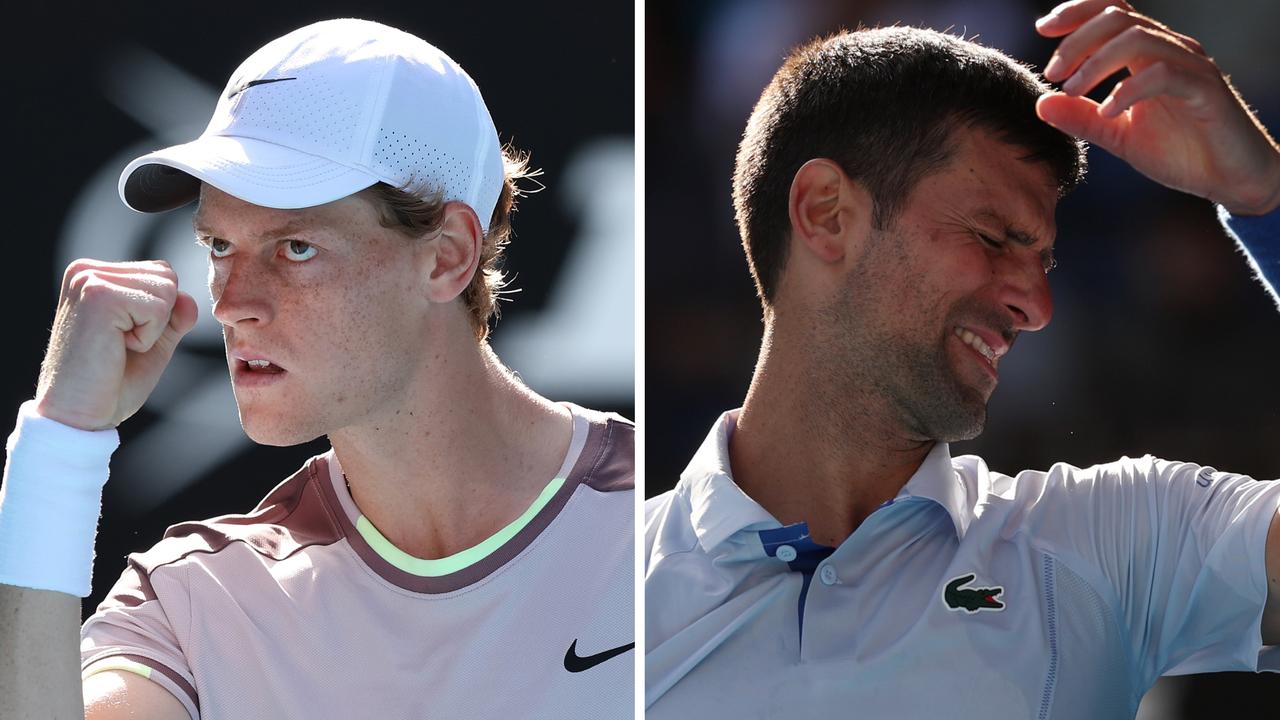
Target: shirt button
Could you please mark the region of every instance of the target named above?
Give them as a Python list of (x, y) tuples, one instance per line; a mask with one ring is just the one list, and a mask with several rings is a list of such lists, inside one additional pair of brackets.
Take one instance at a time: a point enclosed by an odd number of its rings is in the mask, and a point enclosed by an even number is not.
[(824, 584), (829, 586), (837, 583), (839, 579), (836, 569), (830, 565), (825, 565), (821, 567), (819, 575), (821, 580)]
[(789, 545), (782, 545), (777, 548), (776, 553), (777, 558), (786, 562), (790, 562), (796, 559), (797, 555), (795, 548)]

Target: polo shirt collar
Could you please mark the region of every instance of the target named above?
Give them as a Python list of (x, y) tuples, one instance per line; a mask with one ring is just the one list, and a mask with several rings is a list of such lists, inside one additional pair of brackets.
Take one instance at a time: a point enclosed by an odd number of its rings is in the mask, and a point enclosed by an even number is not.
[(736, 427), (736, 422), (740, 408), (722, 414), (681, 476), (681, 483), (687, 490), (693, 528), (703, 550), (709, 553), (739, 531), (774, 528), (782, 526), (772, 515), (740, 489), (731, 476), (729, 457), (729, 439)]
[(946, 510), (952, 521), (958, 538), (963, 539), (972, 518), (966, 490), (959, 473), (954, 469), (948, 443), (938, 442), (930, 451), (920, 466), (895, 498), (894, 503), (909, 497), (922, 498), (934, 501)]
[[(739, 532), (748, 531), (754, 534), (760, 530), (781, 527), (781, 523), (742, 490), (732, 478), (729, 459), (729, 440), (735, 429), (740, 408), (722, 414), (682, 474), (680, 484), (689, 504), (691, 524), (700, 544), (705, 552), (711, 553), (720, 545)], [(920, 498), (930, 500), (942, 506), (951, 518), (958, 537), (963, 538), (971, 518), (965, 487), (952, 465), (948, 444), (939, 442), (930, 451), (920, 466), (892, 502), (898, 502), (907, 498)]]

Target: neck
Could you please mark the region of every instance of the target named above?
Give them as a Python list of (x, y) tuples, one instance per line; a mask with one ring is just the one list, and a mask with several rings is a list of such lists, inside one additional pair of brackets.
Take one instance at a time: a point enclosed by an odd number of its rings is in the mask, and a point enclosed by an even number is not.
[(907, 432), (890, 402), (871, 387), (815, 387), (815, 379), (829, 379), (832, 374), (820, 361), (821, 353), (814, 353), (812, 338), (782, 331), (769, 321), (753, 379), (730, 442), (730, 460), (735, 483), (784, 525), (805, 521), (816, 543), (838, 546), (882, 503), (895, 497), (919, 467), (935, 443)]
[(523, 513), (560, 468), (573, 436), (570, 411), (533, 393), (504, 367), (485, 343), (457, 342), (442, 348), (399, 400), (358, 423), (329, 434), (359, 510), (389, 541), (410, 555), (430, 560), (458, 553), (486, 539)]

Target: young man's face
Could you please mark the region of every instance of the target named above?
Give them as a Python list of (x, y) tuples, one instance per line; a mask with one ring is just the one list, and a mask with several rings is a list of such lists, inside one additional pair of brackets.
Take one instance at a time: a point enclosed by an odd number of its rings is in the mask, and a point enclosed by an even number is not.
[(1018, 159), (1025, 151), (998, 140), (986, 131), (960, 128), (953, 135), (955, 151), (950, 164), (919, 182), (889, 230), (873, 232), (867, 253), (850, 274), (843, 293), (824, 314), (838, 330), (831, 340), (844, 346), (841, 356), (854, 359), (861, 367), (847, 380), (887, 395), (908, 429), (922, 438), (950, 441), (975, 437), (985, 424), (987, 402), (998, 381), (1000, 359), (1020, 331), (1042, 329), (1049, 321), (1053, 308), (1045, 270), (1051, 260), (1057, 190), (1047, 166)]
[[(216, 318), (222, 325), (240, 418), (247, 435), (262, 444), (287, 445), (303, 442), (338, 429), (388, 415), (405, 399), (403, 391), (422, 367), (426, 350), (426, 307), (420, 273), (423, 244), (379, 225), (373, 205), (356, 195), (310, 209), (280, 210), (251, 205), (205, 184), (194, 220), (197, 236), (210, 247), (209, 285)], [(271, 361), (267, 368), (255, 368), (249, 361)]]

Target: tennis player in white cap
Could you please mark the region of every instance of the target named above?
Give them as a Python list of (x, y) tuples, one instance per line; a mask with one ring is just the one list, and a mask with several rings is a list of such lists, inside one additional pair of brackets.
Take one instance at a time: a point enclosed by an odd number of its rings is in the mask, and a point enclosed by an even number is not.
[(257, 50), (231, 77), (203, 136), (134, 160), (120, 176), (120, 197), (136, 211), (161, 212), (198, 202), (193, 227), (210, 256), (209, 284), (244, 429), (258, 443), (289, 446), (327, 434), (333, 446), (276, 487), (251, 513), (175, 525), (149, 552), (132, 555), (118, 583), (82, 629), (76, 661), (79, 599), (88, 595), (97, 515), (119, 424), (140, 409), (197, 313), (168, 264), (77, 261), (68, 266), (36, 397), (22, 406), (9, 446), (0, 511), (0, 717), (191, 718), (300, 717), (630, 717), (633, 705), (633, 426), (622, 418), (540, 398), (503, 366), (486, 343), (522, 160), (504, 150), (476, 85), (446, 54), (412, 35), (368, 21), (334, 20), (303, 27)]

